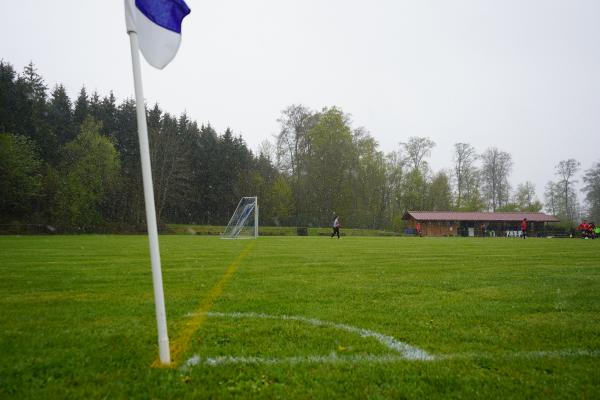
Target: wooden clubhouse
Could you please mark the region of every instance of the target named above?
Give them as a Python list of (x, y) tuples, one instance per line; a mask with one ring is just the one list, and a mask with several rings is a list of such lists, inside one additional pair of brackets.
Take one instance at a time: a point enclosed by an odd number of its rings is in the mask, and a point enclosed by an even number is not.
[(525, 217), (528, 222), (527, 227), (528, 235), (535, 236), (544, 232), (547, 223), (560, 222), (558, 218), (539, 212), (462, 212), (440, 211), (407, 211), (402, 218), (407, 221), (406, 234), (415, 234), (417, 225), (420, 224), (422, 236), (521, 236), (520, 224)]

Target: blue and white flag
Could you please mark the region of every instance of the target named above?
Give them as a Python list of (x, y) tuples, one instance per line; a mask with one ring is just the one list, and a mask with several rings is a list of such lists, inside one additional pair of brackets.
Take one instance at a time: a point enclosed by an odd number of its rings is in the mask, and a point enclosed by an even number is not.
[(181, 26), (183, 18), (188, 15), (191, 11), (183, 0), (125, 0), (125, 9), (127, 32), (137, 32), (140, 49), (148, 63), (161, 70), (176, 56), (181, 40)]

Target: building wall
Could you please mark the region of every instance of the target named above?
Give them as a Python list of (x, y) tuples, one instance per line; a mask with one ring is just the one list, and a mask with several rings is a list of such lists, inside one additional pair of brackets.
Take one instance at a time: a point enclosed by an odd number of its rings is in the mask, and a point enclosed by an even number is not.
[[(423, 236), (458, 236), (459, 223), (454, 221), (426, 221), (421, 223), (421, 230)], [(411, 219), (407, 221), (407, 228), (416, 229), (416, 225), (417, 221), (411, 218)]]
[[(469, 227), (473, 227), (475, 236), (484, 236), (485, 231), (485, 236), (489, 236), (492, 230), (496, 236), (504, 236), (507, 230), (513, 230), (520, 231), (520, 221), (495, 222), (475, 221), (466, 221), (462, 224), (465, 231)], [(422, 236), (459, 236), (466, 235), (468, 232), (461, 232), (461, 221), (422, 221), (421, 226)], [(532, 236), (536, 232), (544, 229), (544, 222), (528, 222), (528, 234)], [(407, 228), (416, 229), (417, 221), (412, 218), (407, 221)], [(481, 225), (485, 225), (485, 230), (483, 230)]]
[(421, 224), (422, 230), (424, 236), (454, 236), (458, 235), (458, 223), (447, 221), (428, 221)]

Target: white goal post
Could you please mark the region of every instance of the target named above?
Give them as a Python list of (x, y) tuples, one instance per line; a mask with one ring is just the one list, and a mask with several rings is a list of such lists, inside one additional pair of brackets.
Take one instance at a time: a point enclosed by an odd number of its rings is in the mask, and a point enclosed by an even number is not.
[(259, 214), (258, 201), (257, 197), (243, 197), (239, 202), (229, 222), (221, 236), (222, 239), (241, 239), (254, 238), (258, 237), (258, 216)]

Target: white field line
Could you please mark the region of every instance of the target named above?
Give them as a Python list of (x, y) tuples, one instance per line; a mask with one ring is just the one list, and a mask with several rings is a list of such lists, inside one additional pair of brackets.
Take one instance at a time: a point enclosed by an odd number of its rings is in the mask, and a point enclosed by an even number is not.
[[(316, 326), (330, 327), (365, 337), (374, 338), (386, 347), (395, 352), (395, 354), (379, 355), (364, 354), (360, 355), (340, 355), (334, 352), (327, 355), (318, 355), (287, 357), (255, 357), (233, 356), (203, 357), (195, 355), (186, 361), (181, 368), (185, 370), (198, 365), (213, 366), (237, 364), (248, 365), (291, 365), (316, 363), (321, 364), (351, 364), (374, 363), (391, 363), (411, 361), (421, 361), (475, 359), (538, 359), (545, 358), (600, 357), (600, 350), (575, 349), (571, 350), (547, 351), (525, 351), (492, 353), (488, 352), (472, 352), (438, 355), (432, 355), (423, 350), (399, 341), (392, 337), (376, 332), (343, 324), (296, 316), (282, 316), (254, 313), (229, 313), (209, 312), (207, 316), (226, 318), (271, 319), (276, 320), (297, 321)], [(196, 314), (187, 314), (191, 316)]]
[[(418, 362), (427, 360), (409, 360), (400, 355), (360, 355), (342, 356), (335, 353), (329, 355), (321, 356), (317, 355), (309, 356), (285, 357), (278, 358), (274, 357), (255, 357), (233, 356), (203, 357), (195, 355), (189, 359), (180, 368), (185, 371), (195, 366), (201, 365), (210, 367), (224, 365), (286, 365), (311, 364), (352, 364), (375, 363), (379, 364), (405, 362)], [(435, 358), (436, 361), (447, 360), (488, 359), (531, 359), (554, 358), (591, 357), (596, 358), (600, 357), (600, 351), (578, 350), (565, 350), (561, 351), (543, 351), (521, 352), (511, 352), (496, 354), (482, 352), (478, 353), (465, 353), (441, 355)]]
[(182, 367), (183, 370), (198, 365), (215, 366), (231, 364), (260, 365), (277, 365), (281, 364), (292, 365), (312, 363), (323, 364), (341, 364), (364, 363), (385, 363), (407, 361), (405, 357), (398, 355), (364, 355), (340, 356), (334, 352), (328, 355), (322, 356), (317, 355), (275, 358), (263, 357), (244, 357), (230, 356), (208, 357), (203, 358), (196, 355), (187, 360)]
[(475, 359), (479, 358), (484, 359), (531, 359), (554, 358), (588, 357), (595, 358), (600, 357), (600, 350), (576, 349), (564, 349), (566, 350), (546, 351), (527, 351), (505, 352), (492, 353), (490, 352), (470, 352), (442, 355), (436, 356), (439, 360), (450, 359)]
[(207, 316), (227, 318), (233, 318), (264, 319), (268, 319), (290, 321), (296, 321), (315, 326), (329, 327), (355, 334), (365, 338), (374, 338), (386, 347), (402, 355), (404, 359), (413, 360), (432, 360), (435, 358), (426, 351), (397, 340), (395, 338), (373, 331), (344, 324), (335, 323), (311, 318), (307, 318), (299, 316), (276, 315), (272, 315), (257, 313), (227, 313), (209, 312)]

